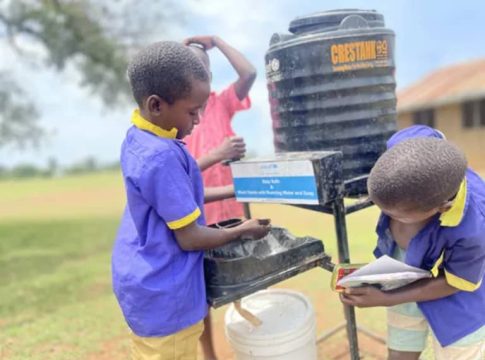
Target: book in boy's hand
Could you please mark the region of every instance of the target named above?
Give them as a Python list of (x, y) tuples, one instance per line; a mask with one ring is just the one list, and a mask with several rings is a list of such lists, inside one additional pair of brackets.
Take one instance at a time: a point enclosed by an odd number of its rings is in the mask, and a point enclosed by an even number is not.
[(366, 265), (356, 269), (349, 274), (340, 278), (335, 282), (335, 289), (341, 288), (356, 287), (370, 285), (376, 286), (383, 290), (390, 290), (398, 288), (423, 278), (428, 278), (432, 276), (430, 272), (416, 267), (411, 266), (385, 255)]
[(336, 284), (341, 280), (341, 279), (348, 275), (349, 275), (357, 270), (362, 267), (366, 265), (367, 264), (352, 264), (345, 263), (341, 264), (336, 264), (333, 270), (331, 281), (331, 288), (336, 291), (340, 292), (344, 290), (346, 288)]

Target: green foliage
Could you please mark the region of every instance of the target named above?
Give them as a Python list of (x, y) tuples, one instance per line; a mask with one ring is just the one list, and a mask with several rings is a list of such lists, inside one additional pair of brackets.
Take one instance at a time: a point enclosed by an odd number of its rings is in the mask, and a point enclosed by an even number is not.
[(93, 90), (101, 94), (103, 100), (112, 102), (118, 100), (128, 93), (128, 86), (125, 76), (127, 60), (126, 53), (127, 49), (123, 45), (121, 39), (110, 33), (109, 29), (101, 25), (106, 18), (102, 8), (95, 1), (81, 0), (55, 0), (33, 1), (23, 0), (10, 2), (0, 15), (0, 20), (6, 28), (10, 37), (25, 35), (43, 46), (47, 54), (46, 63), (58, 70), (64, 69), (68, 62), (72, 61), (79, 70), (83, 77), (83, 84), (90, 86)]
[(15, 143), (20, 146), (24, 146), (29, 142), (36, 144), (39, 138), (42, 134), (42, 130), (37, 125), (35, 120), (38, 114), (36, 110), (32, 104), (26, 100), (23, 90), (6, 74), (0, 72), (0, 148), (8, 143)]
[(43, 171), (39, 169), (33, 165), (25, 164), (21, 164), (12, 168), (10, 172), (10, 176), (14, 178), (24, 178), (38, 176), (43, 174)]
[(108, 171), (119, 170), (120, 166), (119, 162), (108, 163), (106, 164), (101, 164), (93, 157), (88, 157), (66, 167), (61, 167), (57, 162), (55, 158), (50, 158), (46, 167), (40, 167), (32, 164), (22, 163), (9, 168), (0, 166), (0, 179), (17, 179), (39, 177), (49, 178), (54, 176), (65, 175), (74, 175), (94, 173)]
[[(129, 86), (125, 75), (129, 50), (133, 48), (134, 43), (140, 44), (140, 38), (146, 30), (160, 29), (161, 20), (175, 22), (173, 17), (161, 16), (159, 8), (168, 15), (170, 9), (167, 5), (172, 0), (161, 0), (152, 2), (129, 0), (117, 1), (109, 3), (91, 0), (8, 0), (0, 3), (0, 38), (7, 37), (11, 46), (16, 50), (19, 56), (23, 56), (24, 50), (17, 40), (21, 39), (36, 47), (35, 55), (42, 58), (44, 65), (61, 72), (69, 65), (76, 69), (81, 77), (81, 85), (90, 89), (93, 95), (99, 96), (104, 103), (111, 106), (117, 103), (126, 103), (129, 98)], [(32, 102), (25, 97), (20, 86), (0, 72), (0, 147), (9, 143), (18, 145), (35, 144), (42, 134), (35, 122), (38, 115)], [(145, 10), (157, 15), (152, 18), (141, 17)], [(130, 19), (135, 20), (132, 25)]]
[(67, 168), (65, 171), (66, 174), (78, 174), (85, 173), (94, 172), (99, 169), (99, 166), (97, 160), (93, 157), (87, 157), (87, 158)]

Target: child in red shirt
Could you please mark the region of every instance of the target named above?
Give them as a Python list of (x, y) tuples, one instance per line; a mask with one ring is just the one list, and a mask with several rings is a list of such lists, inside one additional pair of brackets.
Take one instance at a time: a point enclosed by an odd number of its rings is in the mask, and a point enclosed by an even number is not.
[[(204, 63), (210, 73), (210, 62), (206, 51), (216, 47), (224, 54), (238, 74), (238, 79), (220, 93), (211, 92), (209, 98), (201, 116), (200, 123), (185, 140), (190, 153), (195, 157), (203, 173), (204, 187), (214, 187), (232, 185), (232, 178), (230, 167), (221, 164), (222, 160), (244, 157), (245, 145), (243, 139), (235, 134), (231, 126), (231, 120), (237, 111), (248, 109), (251, 105), (248, 94), (256, 76), (256, 70), (242, 54), (216, 36), (197, 36), (186, 39), (183, 43), (188, 44)], [(204, 205), (207, 224), (215, 223), (229, 218), (240, 217), (244, 215), (242, 204), (238, 203), (233, 198)]]
[[(211, 92), (200, 118), (200, 124), (193, 130), (192, 134), (184, 139), (189, 151), (196, 159), (202, 174), (205, 187), (215, 187), (232, 185), (233, 181), (229, 166), (224, 166), (220, 161), (243, 158), (245, 151), (245, 144), (242, 137), (237, 137), (231, 126), (232, 118), (237, 111), (248, 109), (251, 105), (248, 95), (256, 77), (256, 71), (253, 65), (238, 51), (216, 36), (196, 36), (184, 40), (184, 44), (189, 45), (203, 63), (211, 76), (209, 56), (206, 51), (217, 47), (231, 64), (238, 75), (238, 79), (220, 93)], [(233, 199), (226, 199), (220, 201), (212, 202), (204, 205), (206, 220), (208, 224), (214, 223), (231, 218), (240, 218), (244, 216), (244, 207)], [(205, 329), (201, 339), (201, 343), (204, 354), (205, 360), (215, 360), (216, 357), (212, 339), (211, 319), (210, 314), (205, 318)]]

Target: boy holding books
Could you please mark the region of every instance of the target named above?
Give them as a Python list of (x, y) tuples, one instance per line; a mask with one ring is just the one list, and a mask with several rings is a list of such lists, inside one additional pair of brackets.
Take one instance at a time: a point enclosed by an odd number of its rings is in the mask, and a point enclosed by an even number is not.
[(371, 286), (345, 289), (341, 297), (341, 301), (349, 305), (361, 307), (388, 306), (388, 337), (389, 359), (418, 359), (425, 346), (429, 326), (434, 334), (434, 351), (437, 359), (479, 360), (485, 358), (485, 286), (483, 282), (485, 271), (485, 182), (474, 172), (468, 168), (465, 156), (458, 148), (446, 140), (442, 134), (432, 128), (421, 126), (413, 126), (397, 133), (388, 141), (388, 150), (379, 158), (371, 172), (368, 181), (369, 198), (382, 210), (377, 226), (378, 242), (374, 254), (378, 257), (385, 255), (391, 256), (413, 266), (431, 271), (434, 278), (421, 280), (395, 290), (383, 291)]

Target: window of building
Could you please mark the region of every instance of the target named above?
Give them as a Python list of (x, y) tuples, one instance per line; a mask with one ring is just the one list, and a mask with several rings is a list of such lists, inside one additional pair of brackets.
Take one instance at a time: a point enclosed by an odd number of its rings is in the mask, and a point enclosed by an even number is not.
[(474, 124), (474, 112), (475, 114), (474, 107), (474, 103), (472, 102), (466, 102), (462, 104), (462, 124), (464, 128), (472, 128)]
[(480, 125), (483, 127), (485, 127), (485, 99), (482, 99), (480, 102)]
[(464, 128), (470, 128), (485, 127), (485, 98), (477, 101), (469, 101), (462, 104), (462, 124)]
[(434, 109), (427, 109), (425, 110), (421, 110), (413, 113), (413, 120), (414, 124), (424, 125), (432, 127), (435, 127)]

